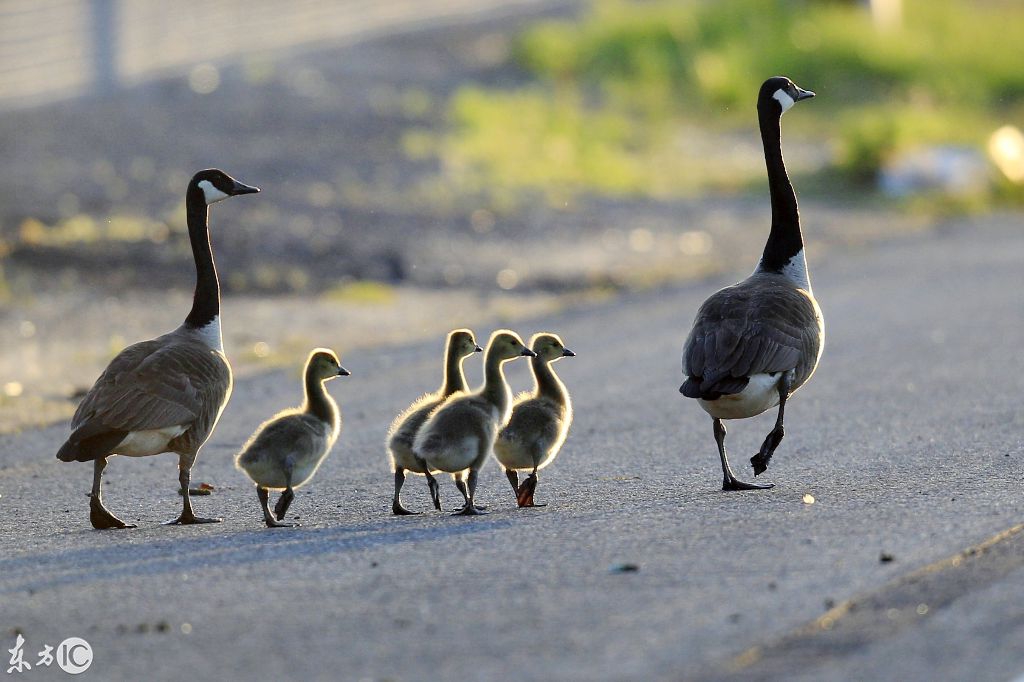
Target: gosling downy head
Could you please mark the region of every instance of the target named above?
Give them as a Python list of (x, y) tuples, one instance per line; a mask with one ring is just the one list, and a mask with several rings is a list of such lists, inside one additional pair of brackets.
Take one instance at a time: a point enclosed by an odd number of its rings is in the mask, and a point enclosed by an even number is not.
[(475, 337), (472, 331), (468, 329), (457, 329), (452, 331), (448, 334), (447, 347), (460, 359), (484, 350), (476, 343)]
[(814, 92), (800, 88), (788, 78), (783, 76), (768, 78), (761, 87), (758, 98), (758, 108), (771, 107), (777, 110), (779, 116), (786, 112), (798, 101), (814, 97)]
[(531, 338), (530, 345), (532, 349), (538, 358), (546, 362), (552, 362), (563, 357), (575, 357), (576, 354), (571, 350), (565, 347), (562, 341), (558, 335), (551, 333), (538, 333)]
[(350, 372), (340, 365), (339, 359), (335, 352), (329, 349), (323, 348), (319, 348), (312, 350), (306, 363), (306, 375), (321, 381), (325, 381), (340, 376), (349, 376)]
[(509, 330), (496, 330), (491, 336), (487, 346), (487, 360), (507, 361), (522, 356), (535, 357), (536, 353), (529, 349), (516, 332)]
[(194, 175), (186, 193), (201, 192), (204, 200), (207, 205), (213, 204), (229, 197), (260, 192), (258, 187), (247, 185), (236, 180), (219, 169), (206, 169), (198, 172)]

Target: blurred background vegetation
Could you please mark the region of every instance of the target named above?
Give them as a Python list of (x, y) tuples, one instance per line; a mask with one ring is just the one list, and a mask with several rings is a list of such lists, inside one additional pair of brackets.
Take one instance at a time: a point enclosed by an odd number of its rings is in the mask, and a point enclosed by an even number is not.
[[(655, 0), (651, 2), (597, 0), (576, 19), (539, 22), (516, 37), (510, 60), (526, 74), (515, 88), (464, 87), (451, 100), (448, 113), (453, 129), (435, 148), (463, 186), (483, 191), (534, 187), (556, 200), (567, 191), (671, 197), (715, 190), (736, 191), (760, 184), (761, 167), (736, 152), (728, 134), (754, 129), (753, 96), (766, 74), (786, 74), (821, 96), (814, 104), (787, 118), (785, 134), (826, 148), (822, 154), (797, 170), (813, 172), (825, 181), (810, 186), (847, 195), (850, 190), (869, 194), (880, 188), (902, 198), (924, 194), (941, 206), (975, 208), (1022, 200), (1020, 132), (1002, 127), (1024, 119), (1024, 4), (1010, 0), (915, 0), (876, 3), (874, 16), (867, 2), (835, 0)], [(942, 147), (917, 173), (928, 177), (885, 180), (903, 164), (932, 147)], [(1003, 172), (987, 173), (986, 152)]]

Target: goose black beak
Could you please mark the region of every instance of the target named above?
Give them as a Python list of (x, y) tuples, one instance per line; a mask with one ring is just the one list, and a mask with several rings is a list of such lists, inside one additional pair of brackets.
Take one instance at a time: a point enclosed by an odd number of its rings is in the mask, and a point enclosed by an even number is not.
[(481, 346), (477, 345), (475, 345), (474, 350), (474, 352), (483, 352), (483, 348)]
[(527, 349), (524, 348), (520, 355), (528, 357), (536, 357), (537, 355), (533, 350)]
[(798, 87), (796, 88), (797, 94), (796, 98), (795, 96), (795, 101), (799, 101), (815, 97), (815, 93), (812, 91), (802, 89)]
[(339, 367), (337, 374), (337, 376), (350, 376), (351, 374), (348, 370), (343, 367)]
[(258, 187), (247, 185), (236, 180), (231, 190), (231, 195), (234, 196), (247, 194), (258, 193), (261, 191)]
[(567, 348), (563, 348), (562, 355), (564, 357), (574, 357), (577, 355), (573, 351)]

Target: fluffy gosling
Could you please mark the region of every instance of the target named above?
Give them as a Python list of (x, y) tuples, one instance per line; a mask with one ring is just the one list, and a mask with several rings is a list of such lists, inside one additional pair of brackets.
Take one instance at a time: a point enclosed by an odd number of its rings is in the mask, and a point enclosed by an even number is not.
[[(575, 353), (566, 347), (556, 334), (541, 333), (533, 336), (530, 345), (536, 355), (530, 362), (535, 381), (535, 390), (519, 395), (513, 406), (510, 420), (499, 433), (494, 445), (494, 454), (512, 486), (519, 507), (545, 506), (533, 503), (538, 480), (538, 471), (552, 462), (566, 439), (572, 420), (572, 407), (568, 390), (553, 370), (551, 363), (564, 357), (574, 357)], [(517, 471), (527, 471), (531, 472), (520, 487)]]
[[(336, 403), (326, 390), (323, 383), (337, 376), (347, 376), (351, 373), (341, 366), (337, 355), (329, 349), (319, 348), (312, 350), (305, 364), (304, 381), (305, 400), (300, 407), (283, 410), (260, 426), (236, 457), (236, 466), (255, 482), (266, 525), (270, 527), (291, 527), (299, 524), (281, 523), (294, 497), (294, 489), (304, 485), (312, 478), (338, 438), (341, 426), (341, 416)], [(271, 488), (283, 491), (272, 513), (269, 507), (269, 492)]]
[[(441, 510), (438, 485), (432, 475), (438, 471), (428, 471), (423, 461), (416, 458), (413, 452), (413, 443), (416, 435), (432, 411), (452, 395), (466, 391), (467, 387), (462, 365), (466, 357), (483, 350), (476, 342), (472, 330), (458, 329), (448, 333), (445, 350), (444, 379), (438, 390), (421, 396), (395, 418), (389, 429), (386, 444), (391, 468), (394, 474), (394, 490), (392, 513), (396, 515), (411, 515), (419, 513), (408, 510), (402, 504), (400, 496), (407, 471), (420, 475), (429, 475), (427, 480), (435, 509)], [(467, 500), (468, 494), (465, 483), (461, 478), (456, 478), (456, 484)]]

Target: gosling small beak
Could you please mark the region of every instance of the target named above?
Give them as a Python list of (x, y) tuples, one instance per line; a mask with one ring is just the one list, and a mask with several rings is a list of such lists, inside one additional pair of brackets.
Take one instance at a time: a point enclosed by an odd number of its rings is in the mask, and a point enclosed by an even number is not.
[(538, 355), (533, 351), (529, 349), (525, 348), (524, 348), (522, 352), (521, 353), (522, 356), (531, 357), (535, 357)]
[(562, 355), (564, 357), (573, 357), (577, 356), (575, 352), (567, 348), (563, 348)]
[(478, 345), (475, 345), (474, 350), (474, 352), (483, 352), (483, 348)]
[(796, 87), (797, 96), (795, 97), (795, 101), (799, 101), (815, 97), (815, 93), (812, 91), (806, 90)]
[(236, 180), (231, 191), (231, 195), (234, 196), (246, 194), (259, 193), (261, 190), (257, 187), (247, 185)]
[(348, 370), (343, 367), (339, 367), (337, 374), (337, 376), (350, 376), (351, 374)]

